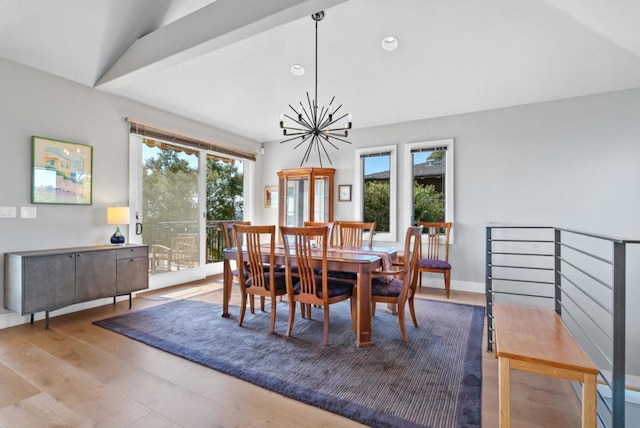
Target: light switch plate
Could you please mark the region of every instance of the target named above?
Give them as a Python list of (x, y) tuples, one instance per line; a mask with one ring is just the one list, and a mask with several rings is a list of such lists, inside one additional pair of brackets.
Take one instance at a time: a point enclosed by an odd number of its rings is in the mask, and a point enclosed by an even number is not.
[(37, 208), (35, 207), (21, 207), (20, 210), (20, 217), (23, 219), (35, 219), (37, 216)]
[(16, 207), (0, 207), (0, 218), (16, 218)]

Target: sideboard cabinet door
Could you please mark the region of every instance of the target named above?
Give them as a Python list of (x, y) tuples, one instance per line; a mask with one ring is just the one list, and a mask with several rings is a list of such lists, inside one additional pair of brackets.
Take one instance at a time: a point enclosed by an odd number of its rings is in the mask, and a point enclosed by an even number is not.
[(62, 307), (75, 303), (76, 298), (75, 277), (75, 256), (71, 254), (64, 254), (22, 258), (23, 265), (22, 267), (24, 287), (22, 314), (28, 314)]
[(76, 302), (83, 302), (116, 295), (116, 250), (108, 250), (106, 251), (84, 252), (76, 253)]
[(148, 267), (149, 263), (148, 256), (148, 247), (141, 247), (121, 249), (117, 249), (117, 276), (116, 287), (117, 295), (129, 294), (131, 292), (148, 288)]

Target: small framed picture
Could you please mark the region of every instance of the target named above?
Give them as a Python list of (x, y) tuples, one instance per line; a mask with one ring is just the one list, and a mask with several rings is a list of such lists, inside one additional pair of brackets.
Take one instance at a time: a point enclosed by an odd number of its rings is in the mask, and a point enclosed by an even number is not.
[(352, 200), (352, 196), (351, 192), (352, 186), (350, 185), (339, 185), (338, 188), (338, 200), (341, 201), (350, 201)]
[(278, 204), (278, 186), (265, 186), (264, 193), (264, 208), (277, 208)]

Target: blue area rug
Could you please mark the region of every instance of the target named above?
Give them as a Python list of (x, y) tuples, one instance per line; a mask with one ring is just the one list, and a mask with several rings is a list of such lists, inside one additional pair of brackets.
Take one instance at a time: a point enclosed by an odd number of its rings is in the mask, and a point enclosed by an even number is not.
[(314, 309), (313, 320), (296, 318), (292, 337), (286, 337), (288, 305), (285, 301), (277, 304), (276, 334), (269, 334), (269, 312), (247, 313), (243, 328), (237, 325), (238, 306), (230, 306), (231, 318), (221, 318), (221, 304), (190, 300), (181, 300), (95, 322), (98, 325), (155, 347), (300, 401), (338, 414), (372, 427), (468, 427), (481, 426), (481, 368), (484, 307), (420, 299), (415, 299), (419, 328), (415, 329), (409, 319), (407, 326), (409, 344), (402, 343), (397, 317), (386, 312), (381, 305), (372, 321), (374, 348), (356, 349), (354, 335), (350, 333), (349, 301), (331, 305), (330, 347), (322, 346), (322, 309)]

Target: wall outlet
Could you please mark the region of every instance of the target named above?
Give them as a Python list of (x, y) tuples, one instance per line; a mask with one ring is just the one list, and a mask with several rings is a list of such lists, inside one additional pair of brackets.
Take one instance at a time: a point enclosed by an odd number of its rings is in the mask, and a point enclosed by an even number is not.
[(0, 218), (16, 218), (16, 207), (0, 207)]
[(35, 219), (37, 216), (37, 208), (35, 207), (21, 207), (20, 210), (20, 217), (23, 219)]

